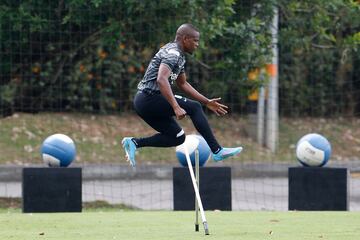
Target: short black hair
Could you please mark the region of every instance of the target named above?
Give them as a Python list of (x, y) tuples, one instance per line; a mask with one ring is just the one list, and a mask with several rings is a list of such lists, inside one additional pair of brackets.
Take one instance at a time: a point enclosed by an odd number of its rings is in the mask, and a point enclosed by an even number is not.
[(185, 23), (181, 25), (180, 25), (177, 30), (176, 33), (177, 36), (184, 35), (188, 35), (190, 31), (192, 31), (199, 32), (197, 28), (193, 25), (190, 23)]

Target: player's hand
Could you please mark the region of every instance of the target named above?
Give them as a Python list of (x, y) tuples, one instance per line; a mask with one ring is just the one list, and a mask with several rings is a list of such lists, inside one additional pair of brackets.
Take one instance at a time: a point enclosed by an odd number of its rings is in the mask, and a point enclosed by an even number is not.
[(175, 108), (174, 107), (174, 112), (176, 116), (177, 119), (179, 120), (183, 119), (186, 115), (186, 111), (182, 108), (179, 106)]
[(222, 99), (220, 98), (213, 98), (215, 99), (210, 99), (208, 103), (207, 102), (206, 107), (212, 111), (219, 116), (224, 115), (228, 113), (227, 111), (228, 107), (227, 106), (220, 103), (218, 102)]

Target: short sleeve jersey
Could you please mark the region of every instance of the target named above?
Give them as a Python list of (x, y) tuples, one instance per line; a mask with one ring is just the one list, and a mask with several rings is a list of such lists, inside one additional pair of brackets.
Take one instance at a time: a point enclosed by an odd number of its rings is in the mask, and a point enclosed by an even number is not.
[(159, 50), (152, 59), (144, 75), (143, 79), (139, 82), (138, 86), (138, 90), (146, 90), (152, 92), (159, 92), (160, 90), (157, 83), (158, 72), (160, 64), (164, 64), (172, 71), (169, 78), (169, 82), (172, 84), (174, 80), (176, 80), (179, 75), (184, 72), (185, 58), (184, 54), (176, 43), (172, 42), (167, 44), (161, 48)]

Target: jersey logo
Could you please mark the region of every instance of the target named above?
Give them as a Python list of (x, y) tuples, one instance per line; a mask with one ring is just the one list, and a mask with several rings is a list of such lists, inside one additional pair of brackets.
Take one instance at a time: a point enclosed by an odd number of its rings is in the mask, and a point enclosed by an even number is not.
[(176, 74), (172, 72), (171, 71), (170, 78), (172, 81), (173, 81), (177, 79), (178, 75), (179, 74)]

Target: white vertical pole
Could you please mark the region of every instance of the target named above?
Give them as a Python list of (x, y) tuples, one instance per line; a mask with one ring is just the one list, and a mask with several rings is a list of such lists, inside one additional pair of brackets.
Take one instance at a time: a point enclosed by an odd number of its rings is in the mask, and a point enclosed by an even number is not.
[[(195, 173), (196, 181), (198, 188), (199, 192), (200, 191), (199, 184), (199, 151), (197, 148), (195, 151)], [(195, 200), (195, 231), (199, 232), (199, 223), (198, 219), (199, 207), (196, 197)]]
[(269, 86), (269, 93), (267, 105), (266, 139), (266, 145), (272, 152), (276, 151), (278, 140), (279, 119), (278, 106), (278, 9), (274, 6), (274, 15), (272, 24), (271, 28), (272, 36), (272, 47), (273, 55), (272, 60), (273, 74), (271, 74)]
[(201, 216), (202, 219), (205, 232), (205, 235), (209, 235), (208, 225), (206, 219), (202, 203), (198, 188), (196, 182), (192, 166), (188, 150), (188, 149), (185, 143), (184, 145), (185, 155), (187, 161), (188, 167), (190, 174), (193, 186), (195, 193), (196, 198), (198, 203)]
[(262, 146), (264, 145), (265, 141), (264, 142), (265, 128), (264, 130), (265, 124), (264, 125), (265, 119), (265, 90), (263, 86), (259, 88), (259, 94), (257, 106), (257, 142)]

